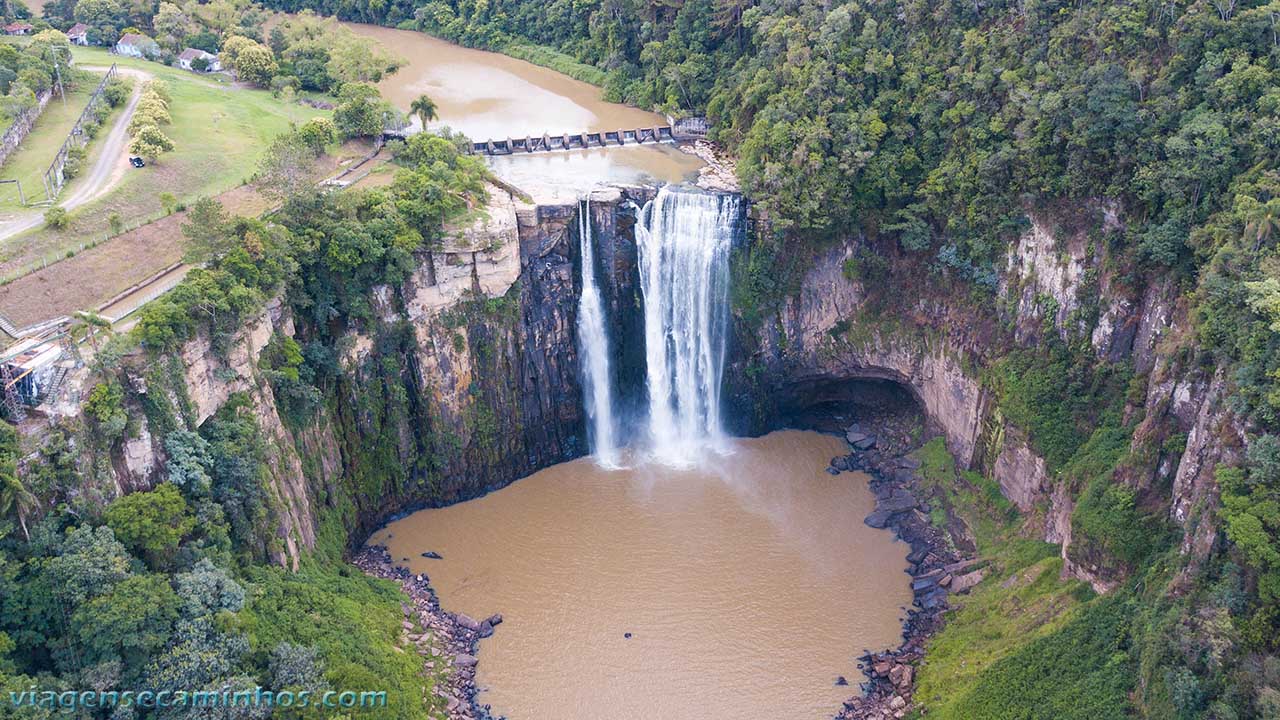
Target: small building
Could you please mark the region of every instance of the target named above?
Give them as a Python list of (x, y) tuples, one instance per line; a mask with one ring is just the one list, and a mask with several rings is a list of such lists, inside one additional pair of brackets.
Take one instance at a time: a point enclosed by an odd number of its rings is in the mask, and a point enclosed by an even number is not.
[(152, 39), (140, 34), (129, 33), (121, 37), (114, 48), (114, 52), (120, 55), (142, 58), (153, 58), (159, 56), (160, 50), (158, 43)]
[(6, 349), (0, 359), (0, 402), (11, 419), (22, 419), (22, 405), (33, 406), (45, 401), (57, 388), (66, 372), (59, 369), (65, 354), (60, 334), (27, 338)]
[(667, 119), (673, 135), (676, 140), (692, 140), (705, 138), (709, 131), (710, 127), (706, 117), (694, 116), (676, 119), (668, 115)]
[(23, 36), (31, 34), (34, 29), (32, 24), (22, 21), (16, 21), (5, 26), (4, 30), (7, 35), (14, 36)]
[(89, 45), (88, 33), (89, 27), (83, 23), (77, 23), (68, 30), (66, 34), (71, 43), (78, 45), (85, 46)]
[[(186, 48), (178, 57), (178, 65), (186, 70), (200, 72), (219, 72), (221, 68), (220, 62), (217, 56), (203, 50), (195, 48)], [(203, 60), (203, 68), (199, 67), (197, 60)]]

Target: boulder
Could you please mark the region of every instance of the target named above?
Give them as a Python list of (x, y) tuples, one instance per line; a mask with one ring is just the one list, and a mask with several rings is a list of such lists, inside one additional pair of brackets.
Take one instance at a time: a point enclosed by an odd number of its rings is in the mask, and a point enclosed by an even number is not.
[(903, 689), (909, 687), (913, 679), (913, 670), (912, 666), (905, 664), (898, 664), (889, 672), (889, 680), (896, 688)]
[(901, 512), (914, 508), (918, 505), (918, 501), (911, 493), (904, 490), (899, 490), (888, 498), (877, 502), (877, 509), (887, 511), (894, 513)]
[(933, 590), (919, 597), (918, 601), (921, 607), (926, 610), (933, 610), (941, 608), (946, 605), (946, 601), (947, 591), (942, 588), (934, 588)]
[(455, 656), (454, 661), (455, 666), (462, 668), (474, 667), (479, 659), (472, 655), (464, 653), (460, 653)]
[(883, 510), (876, 510), (871, 513), (864, 519), (864, 523), (870, 527), (878, 529), (882, 529), (887, 527), (892, 518), (895, 513), (891, 511)]
[(982, 581), (985, 576), (985, 570), (980, 569), (963, 575), (954, 576), (950, 583), (950, 591), (957, 593), (961, 593), (967, 591)]
[(456, 617), (456, 621), (458, 625), (464, 628), (475, 632), (480, 630), (481, 624), (480, 622), (464, 614), (460, 613)]
[(487, 638), (493, 635), (494, 631), (492, 624), (487, 621), (481, 622), (477, 631), (480, 638)]
[(929, 577), (922, 577), (912, 581), (911, 586), (913, 592), (918, 593), (928, 591), (939, 584), (938, 580), (936, 576)]

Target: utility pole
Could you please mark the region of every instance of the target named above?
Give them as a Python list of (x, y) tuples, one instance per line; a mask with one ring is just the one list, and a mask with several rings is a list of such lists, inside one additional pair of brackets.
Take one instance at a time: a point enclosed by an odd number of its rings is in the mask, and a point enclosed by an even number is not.
[(66, 105), (65, 90), (60, 72), (60, 65), (58, 61), (56, 49), (54, 52), (54, 65), (58, 88), (61, 99), (64, 106)]

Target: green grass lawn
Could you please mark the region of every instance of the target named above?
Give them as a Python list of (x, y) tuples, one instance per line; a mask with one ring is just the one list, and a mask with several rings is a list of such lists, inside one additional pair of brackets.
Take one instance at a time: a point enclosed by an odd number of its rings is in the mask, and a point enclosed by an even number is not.
[[(203, 195), (214, 195), (242, 184), (253, 176), (258, 162), (271, 140), (294, 124), (328, 112), (302, 105), (283, 102), (266, 91), (236, 87), (224, 76), (199, 76), (180, 69), (138, 59), (113, 56), (104, 49), (76, 47), (74, 53), (79, 66), (107, 67), (114, 61), (123, 69), (136, 69), (168, 82), (173, 123), (161, 129), (175, 142), (175, 150), (142, 170), (127, 169), (119, 183), (106, 196), (73, 210), (69, 226), (59, 231), (42, 228), (8, 240), (0, 248), (0, 275), (44, 258), (52, 259), (89, 242), (101, 241), (109, 228), (108, 217), (117, 212), (127, 226), (157, 216), (163, 211), (158, 196), (167, 191), (186, 204)], [(96, 158), (91, 144), (90, 163)], [(75, 188), (70, 184), (64, 194)]]
[[(45, 199), (43, 176), (101, 79), (101, 73), (89, 73), (78, 79), (77, 84), (67, 92), (65, 102), (55, 93), (31, 131), (11, 156), (0, 167), (0, 179), (17, 179), (28, 199), (37, 201)], [(12, 212), (22, 210), (18, 190), (13, 184), (0, 185), (0, 212)]]

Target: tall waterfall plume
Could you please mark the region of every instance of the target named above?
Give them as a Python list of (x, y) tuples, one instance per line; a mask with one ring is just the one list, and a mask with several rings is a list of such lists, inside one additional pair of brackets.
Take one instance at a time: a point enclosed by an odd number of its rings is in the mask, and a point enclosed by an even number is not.
[(577, 318), (577, 332), (585, 401), (589, 422), (588, 436), (592, 451), (599, 464), (606, 467), (618, 466), (618, 451), (615, 422), (613, 416), (609, 345), (605, 315), (600, 292), (596, 282), (592, 226), (590, 212), (590, 200), (588, 195), (579, 205), (579, 228), (582, 285)]
[(717, 195), (666, 186), (643, 208), (637, 228), (641, 290), (643, 295), (650, 441), (657, 460), (681, 466), (694, 462), (706, 447), (720, 447), (724, 438), (720, 414), (720, 398), (728, 319), (729, 258), (740, 210), (740, 199), (734, 195)]

